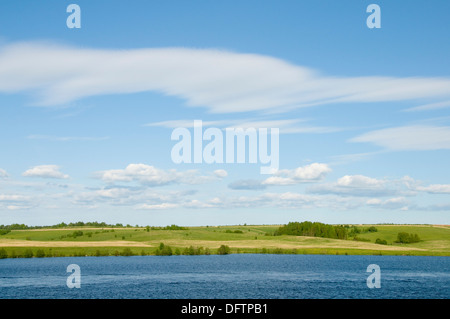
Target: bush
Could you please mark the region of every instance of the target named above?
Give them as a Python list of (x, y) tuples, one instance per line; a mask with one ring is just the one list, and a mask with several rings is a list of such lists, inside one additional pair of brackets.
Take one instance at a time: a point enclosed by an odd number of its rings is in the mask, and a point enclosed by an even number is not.
[(128, 248), (126, 248), (122, 251), (120, 255), (123, 256), (132, 256), (133, 254), (132, 250), (131, 249), (127, 247)]
[(42, 258), (45, 257), (45, 253), (42, 249), (38, 249), (36, 253), (36, 257), (38, 258)]
[(26, 258), (32, 258), (33, 256), (34, 255), (32, 250), (30, 249), (26, 249), (28, 250), (25, 250), (23, 257)]
[(405, 232), (401, 232), (397, 234), (397, 239), (396, 243), (416, 243), (420, 241), (420, 239), (418, 235), (416, 234), (410, 234)]
[(241, 234), (244, 232), (240, 230), (235, 230), (233, 231), (228, 229), (224, 232), (227, 233), (236, 233)]
[(8, 257), (8, 255), (5, 249), (3, 248), (1, 249), (0, 250), (0, 259), (4, 259)]
[(387, 241), (383, 239), (377, 238), (375, 242), (377, 244), (387, 245)]
[(0, 229), (0, 235), (4, 235), (9, 233), (11, 231), (8, 229)]
[(376, 227), (372, 226), (370, 227), (369, 227), (367, 231), (370, 232), (377, 232), (378, 231)]
[(217, 253), (219, 255), (226, 255), (230, 253), (230, 249), (229, 246), (225, 245), (222, 245), (218, 248)]
[(173, 254), (172, 249), (170, 246), (165, 245), (162, 243), (161, 242), (159, 248), (155, 251), (155, 255), (162, 256), (171, 256)]

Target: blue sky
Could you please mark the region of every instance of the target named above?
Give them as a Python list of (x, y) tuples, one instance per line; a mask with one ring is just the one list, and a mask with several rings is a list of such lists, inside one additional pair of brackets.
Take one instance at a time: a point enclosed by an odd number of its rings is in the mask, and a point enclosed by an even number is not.
[[(450, 54), (448, 1), (411, 1), (404, 3), (384, 1), (165, 1), (3, 1), (0, 12), (0, 224), (20, 223), (44, 225), (82, 220), (145, 225), (166, 225), (275, 224), (298, 220), (311, 220), (332, 223), (449, 223), (450, 199)], [(181, 126), (191, 129), (194, 120), (202, 120), (206, 127), (235, 127), (280, 128), (279, 171), (271, 175), (260, 175), (260, 164), (175, 164), (171, 157), (173, 128)], [(66, 27), (67, 5), (77, 3), (81, 9), (81, 29), (70, 29)], [(381, 7), (381, 29), (368, 29), (366, 8), (373, 2)]]

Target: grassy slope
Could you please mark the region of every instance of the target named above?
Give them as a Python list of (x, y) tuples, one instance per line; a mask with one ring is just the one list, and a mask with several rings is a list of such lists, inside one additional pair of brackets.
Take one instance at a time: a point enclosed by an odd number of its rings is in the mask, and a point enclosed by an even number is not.
[[(0, 236), (0, 244), (9, 254), (21, 255), (27, 249), (31, 249), (35, 252), (41, 248), (48, 256), (93, 255), (98, 251), (102, 254), (113, 255), (124, 250), (128, 246), (134, 254), (153, 254), (161, 242), (174, 248), (183, 249), (190, 246), (209, 248), (213, 254), (221, 244), (229, 245), (233, 253), (283, 253), (318, 254), (372, 254), (395, 255), (431, 255), (450, 256), (450, 226), (414, 225), (375, 225), (379, 232), (359, 234), (360, 238), (370, 239), (370, 242), (298, 236), (265, 236), (266, 232), (270, 233), (277, 229), (278, 225), (190, 227), (186, 230), (151, 230), (147, 233), (144, 228), (118, 228), (114, 229), (84, 228), (49, 229), (13, 231), (8, 234)], [(414, 244), (398, 244), (394, 242), (399, 232), (417, 233), (422, 241)], [(83, 235), (75, 238), (64, 237), (79, 229), (83, 231)], [(385, 239), (389, 245), (374, 244), (376, 238)], [(244, 233), (226, 233), (225, 230), (240, 230)], [(364, 225), (360, 227), (369, 227)]]

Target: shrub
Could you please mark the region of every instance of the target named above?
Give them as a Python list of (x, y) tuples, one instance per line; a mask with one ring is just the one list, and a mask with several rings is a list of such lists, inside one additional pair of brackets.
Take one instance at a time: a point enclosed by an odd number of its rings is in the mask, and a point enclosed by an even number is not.
[(420, 239), (418, 235), (416, 234), (411, 234), (404, 232), (399, 232), (397, 236), (397, 243), (416, 243), (420, 241)]
[(383, 239), (377, 238), (375, 242), (377, 244), (387, 245), (387, 241)]
[(170, 246), (165, 245), (162, 243), (161, 242), (159, 248), (155, 251), (155, 255), (162, 256), (171, 256), (173, 254), (172, 249)]
[(121, 252), (121, 256), (132, 256), (133, 254), (132, 250), (131, 249), (127, 247), (128, 248), (126, 248)]
[(195, 250), (193, 246), (191, 246), (189, 247), (184, 249), (183, 254), (184, 255), (195, 255)]
[(45, 257), (45, 253), (42, 249), (38, 249), (36, 253), (36, 257), (38, 258), (42, 258)]
[(230, 253), (230, 249), (229, 246), (225, 245), (222, 245), (218, 248), (217, 253), (219, 255), (226, 255)]
[(32, 258), (33, 256), (34, 255), (32, 250), (30, 249), (26, 249), (28, 250), (25, 250), (23, 257), (26, 258)]
[(8, 257), (8, 255), (5, 249), (3, 248), (1, 249), (0, 250), (0, 259), (3, 259)]
[(224, 232), (227, 233), (234, 233), (241, 234), (244, 232), (240, 230), (235, 230), (233, 231), (229, 229), (228, 229)]

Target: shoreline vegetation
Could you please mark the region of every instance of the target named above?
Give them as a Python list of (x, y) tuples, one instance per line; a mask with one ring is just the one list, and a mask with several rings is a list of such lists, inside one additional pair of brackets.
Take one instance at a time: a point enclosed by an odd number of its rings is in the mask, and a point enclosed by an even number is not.
[(291, 222), (285, 225), (247, 225), (203, 226), (188, 227), (173, 225), (164, 227), (114, 224), (94, 222), (61, 223), (53, 226), (29, 226), (22, 224), (0, 225), (0, 258), (31, 258), (85, 256), (143, 256), (148, 255), (161, 256), (184, 255), (222, 255), (244, 253), (271, 254), (316, 254), (339, 255), (397, 255), (420, 256), (450, 256), (450, 225), (411, 224), (333, 225), (306, 221), (304, 222)]

